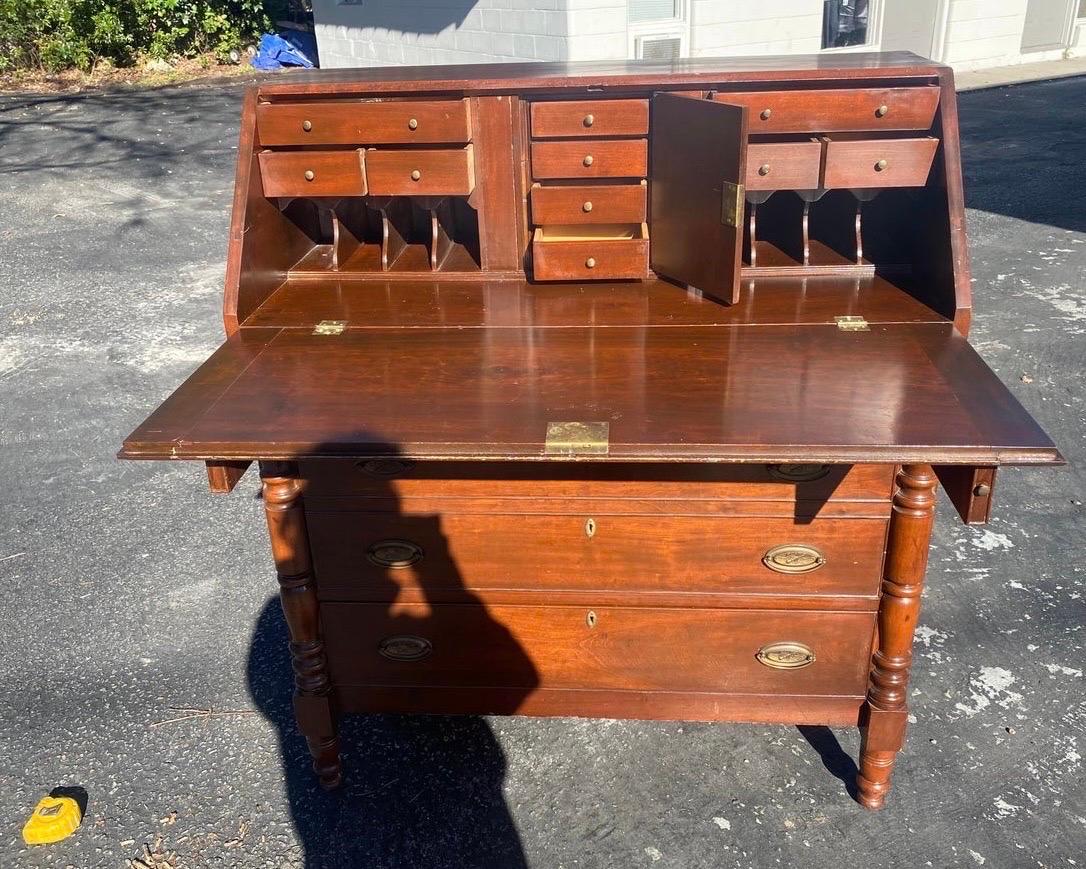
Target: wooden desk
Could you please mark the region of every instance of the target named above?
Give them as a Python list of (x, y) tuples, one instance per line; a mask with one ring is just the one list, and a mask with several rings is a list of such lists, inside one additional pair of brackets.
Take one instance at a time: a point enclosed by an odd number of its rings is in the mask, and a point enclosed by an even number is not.
[(1060, 464), (1056, 448), (966, 342), (970, 307), (954, 95), (950, 71), (906, 54), (644, 64), (539, 65), (343, 71), (290, 77), (249, 90), (243, 116), (225, 298), (226, 342), (123, 443), (122, 458), (204, 460), (213, 492), (228, 492), (257, 460), (294, 659), (297, 718), (323, 785), (339, 783), (338, 714), (378, 711), (571, 715), (857, 725), (863, 729), (858, 798), (871, 809), (882, 805), (905, 729), (907, 681), (939, 480), (965, 522), (986, 522), (1000, 464)]

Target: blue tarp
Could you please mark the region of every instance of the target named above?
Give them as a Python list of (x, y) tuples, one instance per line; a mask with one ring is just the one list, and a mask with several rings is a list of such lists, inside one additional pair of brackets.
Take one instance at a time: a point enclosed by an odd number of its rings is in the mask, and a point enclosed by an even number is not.
[(256, 55), (252, 58), (251, 65), (260, 70), (272, 70), (287, 67), (313, 68), (317, 66), (317, 47), (314, 35), (308, 32), (285, 30), (277, 34), (265, 34), (261, 36)]

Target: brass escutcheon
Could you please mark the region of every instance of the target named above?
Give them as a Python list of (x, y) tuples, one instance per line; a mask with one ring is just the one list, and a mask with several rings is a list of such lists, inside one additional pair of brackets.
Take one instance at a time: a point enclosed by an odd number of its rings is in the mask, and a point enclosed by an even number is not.
[(594, 519), (590, 518), (585, 522), (585, 533), (588, 538), (592, 538), (596, 532), (596, 524)]
[(786, 641), (768, 644), (759, 649), (756, 654), (757, 660), (765, 666), (775, 669), (789, 670), (807, 667), (816, 661), (816, 656), (811, 648), (802, 643)]
[(772, 548), (765, 553), (762, 560), (766, 567), (775, 572), (786, 574), (802, 574), (812, 572), (822, 567), (826, 562), (825, 558), (820, 551), (813, 547), (801, 544), (784, 544)]
[(589, 628), (594, 628), (597, 623), (597, 616), (595, 612), (591, 610), (589, 610), (586, 615), (586, 623)]
[(807, 482), (819, 479), (826, 476), (830, 469), (830, 465), (793, 463), (768, 465), (767, 469), (770, 476), (776, 479), (789, 482)]
[(392, 569), (405, 569), (423, 559), (424, 553), (421, 547), (411, 541), (396, 539), (385, 539), (372, 544), (367, 550), (366, 556), (371, 563), (377, 566)]
[(429, 640), (415, 635), (397, 635), (383, 638), (378, 645), (379, 654), (391, 660), (409, 662), (417, 661), (425, 658), (432, 653), (432, 645)]

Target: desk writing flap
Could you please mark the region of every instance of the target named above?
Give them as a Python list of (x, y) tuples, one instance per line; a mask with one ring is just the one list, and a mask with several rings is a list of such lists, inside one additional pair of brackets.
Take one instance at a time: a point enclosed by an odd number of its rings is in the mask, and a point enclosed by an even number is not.
[(607, 450), (590, 460), (892, 462), (983, 465), (1057, 463), (1062, 460), (1050, 440), (950, 324), (894, 324), (851, 333), (832, 326), (533, 328), (473, 329), (349, 329), (337, 335), (315, 335), (311, 329), (246, 329), (232, 338), (126, 441), (121, 455), (128, 458), (273, 459), (329, 455), (396, 455), (413, 458), (543, 459), (551, 423), (608, 423)]
[(651, 172), (650, 255), (652, 269), (658, 274), (696, 288), (728, 304), (738, 301), (743, 235), (742, 221), (744, 201), (743, 186), (747, 133), (746, 108), (674, 94), (660, 93), (653, 96), (650, 135)]

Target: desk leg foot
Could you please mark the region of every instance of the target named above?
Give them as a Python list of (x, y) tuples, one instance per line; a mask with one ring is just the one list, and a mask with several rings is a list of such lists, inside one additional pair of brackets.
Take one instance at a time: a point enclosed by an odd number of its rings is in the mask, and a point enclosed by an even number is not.
[(907, 715), (907, 688), (912, 659), (912, 643), (919, 612), (935, 506), (936, 476), (928, 465), (904, 465), (898, 471), (893, 499), (881, 599), (877, 622), (877, 645), (873, 654), (867, 699), (861, 722), (862, 737), (857, 781), (858, 801), (869, 809), (880, 809), (890, 788), (890, 780), (898, 752), (903, 745)]
[(299, 729), (306, 740), (313, 759), (313, 768), (323, 788), (331, 789), (339, 785), (341, 780), (340, 758), (331, 684), (323, 641), (320, 630), (319, 609), (299, 483), (294, 465), (264, 462), (261, 467), (264, 503), (279, 584), (281, 602), (290, 637), (289, 645), (295, 684), (295, 715)]

